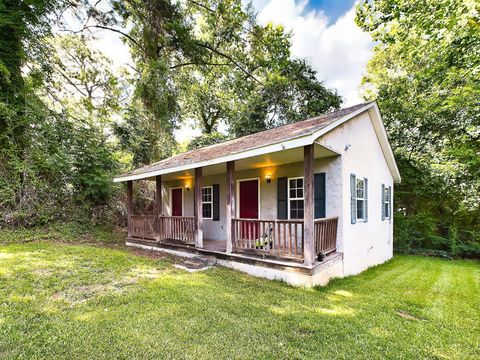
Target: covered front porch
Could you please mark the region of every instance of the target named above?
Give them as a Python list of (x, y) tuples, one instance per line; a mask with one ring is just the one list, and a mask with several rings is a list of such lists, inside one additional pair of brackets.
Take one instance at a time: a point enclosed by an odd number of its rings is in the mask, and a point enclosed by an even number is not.
[[(133, 210), (133, 179), (127, 181), (128, 243), (158, 248), (173, 249), (177, 251), (197, 251), (215, 256), (227, 255), (231, 259), (256, 259), (260, 261), (277, 261), (311, 267), (337, 252), (338, 207), (332, 201), (326, 203), (325, 174), (339, 172), (341, 157), (335, 152), (318, 144), (294, 148), (185, 170), (167, 172), (148, 178), (156, 184), (154, 212), (150, 214), (136, 214)], [(323, 209), (317, 209), (316, 176), (320, 171), (323, 175)], [(332, 183), (327, 190), (339, 192), (339, 184)], [(279, 192), (283, 185), (286, 195), (285, 199)]]

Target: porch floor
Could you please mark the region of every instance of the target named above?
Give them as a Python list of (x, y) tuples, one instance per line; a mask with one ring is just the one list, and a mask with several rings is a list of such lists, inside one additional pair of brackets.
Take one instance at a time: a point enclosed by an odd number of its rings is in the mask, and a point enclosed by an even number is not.
[(343, 258), (343, 253), (333, 252), (327, 255), (323, 261), (316, 261), (312, 266), (307, 266), (297, 259), (266, 257), (257, 254), (237, 253), (226, 254), (226, 240), (214, 240), (204, 239), (204, 247), (200, 249), (196, 248), (194, 244), (186, 244), (178, 240), (172, 239), (166, 239), (159, 242), (148, 240), (137, 239), (131, 238), (127, 238), (127, 243), (147, 246), (153, 249), (160, 249), (165, 248), (189, 253), (193, 253), (216, 256), (217, 258), (228, 259), (239, 261), (250, 261), (253, 263), (260, 263), (292, 268), (306, 269), (311, 270), (333, 259), (339, 258)]
[(226, 252), (226, 240), (212, 240), (204, 239), (204, 248), (207, 250), (219, 252)]

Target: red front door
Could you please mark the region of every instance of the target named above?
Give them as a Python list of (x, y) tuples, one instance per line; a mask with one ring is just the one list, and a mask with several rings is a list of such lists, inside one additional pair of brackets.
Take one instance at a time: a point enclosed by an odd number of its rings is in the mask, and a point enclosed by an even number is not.
[(183, 214), (183, 209), (182, 192), (182, 188), (171, 189), (172, 203), (172, 216), (182, 216)]
[[(240, 218), (247, 219), (259, 219), (259, 202), (258, 179), (254, 180), (250, 180), (240, 181), (239, 186), (239, 212)], [(255, 222), (242, 222), (240, 233), (241, 238), (247, 241), (254, 247), (259, 235), (259, 224)]]
[(240, 180), (239, 190), (240, 194), (239, 195), (239, 212), (240, 218), (255, 219), (259, 219), (259, 213), (258, 202), (259, 204), (258, 179), (241, 181)]

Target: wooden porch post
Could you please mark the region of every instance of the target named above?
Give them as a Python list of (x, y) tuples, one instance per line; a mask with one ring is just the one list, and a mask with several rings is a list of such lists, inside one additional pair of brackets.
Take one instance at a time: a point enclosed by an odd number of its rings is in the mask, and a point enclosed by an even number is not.
[(304, 265), (313, 265), (315, 256), (314, 252), (314, 209), (314, 176), (313, 172), (314, 160), (314, 145), (306, 145), (304, 148)]
[(233, 243), (232, 220), (235, 216), (235, 181), (234, 177), (235, 163), (234, 161), (230, 161), (226, 163), (226, 172), (227, 170), (226, 178), (227, 192), (226, 203), (226, 238), (227, 236), (226, 251), (228, 253), (232, 253), (233, 249)]
[(202, 204), (202, 167), (198, 168), (195, 168), (195, 201), (194, 212), (196, 228), (195, 235), (195, 246), (198, 248), (203, 248), (203, 227)]
[(161, 221), (160, 217), (162, 214), (162, 179), (161, 175), (157, 175), (156, 178), (156, 189), (155, 210), (156, 220), (155, 224), (156, 238), (157, 241), (160, 241), (161, 237)]
[(131, 180), (127, 182), (127, 221), (128, 237), (130, 238), (132, 234), (132, 224), (131, 217), (133, 214), (133, 184)]

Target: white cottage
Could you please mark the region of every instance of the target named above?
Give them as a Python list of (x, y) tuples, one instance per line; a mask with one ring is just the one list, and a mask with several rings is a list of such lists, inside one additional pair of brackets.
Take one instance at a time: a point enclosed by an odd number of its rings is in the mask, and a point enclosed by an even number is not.
[[(393, 226), (392, 219), (393, 185), (401, 180), (377, 105), (373, 102), (354, 106), (304, 121), (286, 125), (218, 144), (187, 152), (134, 170), (116, 178), (115, 182), (127, 182), (128, 220), (127, 245), (162, 251), (188, 257), (200, 254), (213, 256), (218, 264), (266, 278), (283, 280), (295, 286), (310, 286), (326, 284), (330, 278), (356, 274), (371, 266), (385, 262), (392, 257)], [(156, 181), (156, 202), (153, 214), (133, 214), (133, 181), (141, 179)]]

